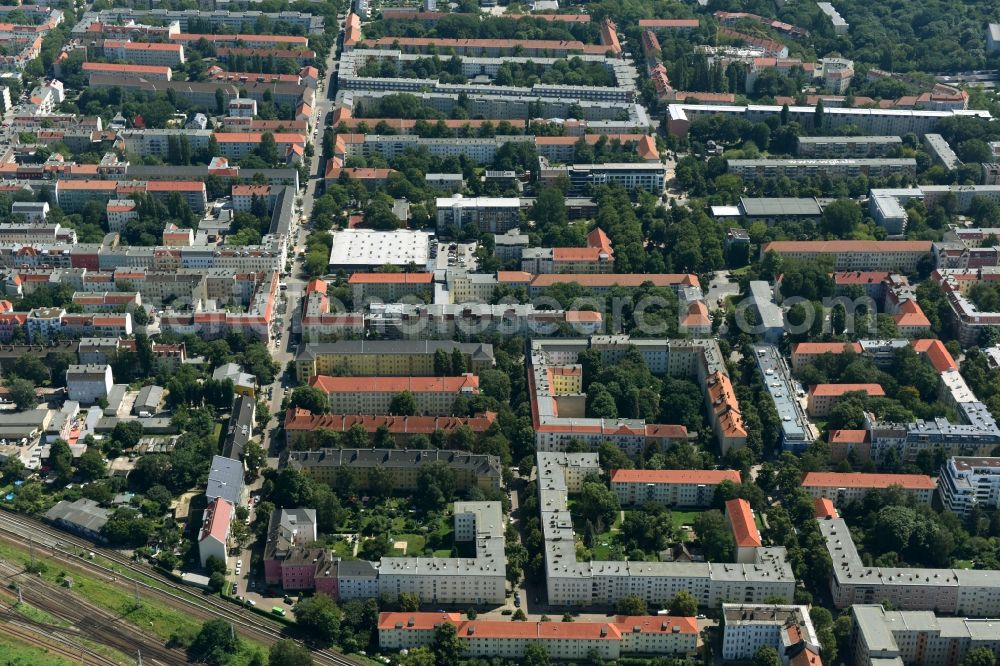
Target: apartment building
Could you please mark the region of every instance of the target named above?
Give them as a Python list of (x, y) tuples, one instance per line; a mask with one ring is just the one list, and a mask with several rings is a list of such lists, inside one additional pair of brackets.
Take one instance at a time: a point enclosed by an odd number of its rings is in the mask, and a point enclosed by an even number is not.
[(941, 500), (945, 507), (952, 512), (964, 517), (976, 506), (985, 509), (996, 509), (1000, 504), (1000, 457), (975, 457), (953, 456), (942, 466), (939, 482)]
[(68, 399), (86, 405), (92, 405), (102, 399), (106, 399), (111, 391), (113, 383), (112, 368), (108, 365), (84, 365), (74, 364), (69, 366), (66, 372), (65, 379)]
[(274, 510), (270, 516), (264, 552), (264, 569), (266, 582), (270, 585), (280, 585), (284, 591), (299, 589), (311, 589), (311, 587), (300, 588), (302, 581), (292, 579), (299, 577), (283, 576), (283, 564), (298, 551), (305, 548), (318, 540), (316, 510), (308, 508), (283, 509), (279, 508)]
[(86, 62), (82, 64), (82, 72), (87, 75), (114, 76), (125, 78), (143, 78), (149, 80), (156, 80), (171, 81), (173, 72), (169, 66), (157, 66), (145, 65)]
[(104, 56), (110, 60), (121, 61), (138, 65), (176, 67), (186, 62), (183, 44), (147, 42), (134, 42), (126, 40), (119, 40), (105, 39), (102, 44)]
[(170, 42), (185, 45), (197, 43), (203, 40), (215, 46), (243, 44), (251, 48), (276, 48), (295, 49), (308, 47), (308, 38), (303, 36), (268, 34), (206, 34), (176, 33), (169, 36)]
[(603, 230), (597, 227), (587, 235), (587, 247), (531, 248), (525, 247), (520, 250), (521, 270), (527, 273), (538, 274), (554, 273), (561, 274), (581, 274), (612, 273), (614, 269), (614, 254), (609, 239)]
[(455, 542), (472, 542), (475, 547), (475, 558), (403, 557), (382, 557), (378, 566), (378, 594), (394, 600), (404, 593), (414, 594), (429, 603), (501, 604), (506, 596), (505, 521), (500, 502), (494, 501), (454, 502), (454, 525)]
[(459, 194), (449, 198), (440, 198), (436, 199), (437, 229), (439, 233), (450, 228), (461, 229), (467, 225), (472, 225), (484, 233), (502, 234), (520, 225), (520, 200), (516, 198), (486, 197), (465, 198)]
[(423, 303), (431, 302), (434, 290), (433, 273), (427, 272), (404, 273), (352, 273), (348, 280), (348, 285), (353, 289), (353, 302), (356, 308), (360, 309), (362, 305), (371, 301), (379, 301), (387, 303), (397, 303), (405, 297), (416, 297)]
[[(231, 159), (240, 159), (259, 150), (264, 133), (260, 132), (218, 132), (214, 134), (221, 155)], [(279, 157), (285, 157), (297, 149), (304, 149), (307, 139), (303, 134), (279, 132), (272, 134)]]
[(161, 200), (166, 201), (175, 193), (180, 195), (195, 213), (204, 213), (207, 208), (207, 194), (204, 181), (126, 181), (104, 180), (57, 180), (55, 187), (56, 202), (65, 212), (78, 212), (89, 202), (96, 201), (105, 208), (110, 201), (126, 199), (134, 192), (142, 192)]
[[(762, 647), (773, 647), (783, 659), (783, 663), (790, 663), (794, 666), (815, 665), (820, 664), (819, 657), (821, 646), (810, 616), (808, 607), (795, 605), (726, 603), (722, 605), (722, 658), (727, 661), (750, 661)], [(798, 656), (803, 654), (807, 659)]]
[(1000, 266), (988, 266), (975, 269), (937, 269), (930, 278), (939, 285), (944, 293), (949, 306), (951, 323), (960, 343), (969, 346), (979, 343), (987, 331), (1000, 325), (1000, 312), (982, 311), (970, 297), (970, 293), (974, 285), (988, 285), (1000, 283)]
[(678, 591), (685, 590), (692, 594), (702, 606), (713, 608), (737, 598), (745, 603), (760, 603), (770, 597), (792, 598), (795, 582), (784, 548), (755, 548), (753, 564), (721, 563), (603, 561), (577, 562), (575, 539), (568, 501), (569, 494), (579, 492), (584, 477), (600, 470), (597, 453), (538, 452), (538, 478), (548, 597), (549, 603), (571, 606), (612, 605), (624, 596), (636, 594), (651, 604), (666, 604)]
[(235, 506), (225, 499), (219, 497), (211, 501), (205, 511), (203, 522), (198, 534), (198, 549), (201, 566), (205, 567), (210, 556), (214, 557), (225, 563), (228, 559), (228, 540), (230, 536), (232, 522), (235, 518)]
[(996, 621), (992, 619), (977, 619), (966, 617), (942, 617), (929, 611), (886, 610), (879, 604), (856, 604), (851, 610), (853, 628), (851, 641), (853, 662), (859, 666), (910, 664), (917, 666), (960, 666), (969, 651), (978, 648), (985, 648), (995, 653), (1000, 652), (1000, 640), (996, 632)]
[(328, 394), (330, 412), (337, 414), (391, 414), (391, 403), (398, 394), (406, 392), (415, 398), (418, 415), (450, 415), (456, 399), (461, 396), (471, 397), (479, 394), (479, 377), (469, 374), (455, 377), (335, 377), (320, 375), (311, 378), (309, 385)]
[(456, 349), (463, 359), (466, 371), (476, 374), (483, 369), (492, 368), (495, 364), (492, 345), (449, 341), (364, 341), (347, 340), (338, 342), (307, 345), (301, 345), (295, 359), (297, 376), (301, 382), (307, 382), (312, 376), (320, 374), (342, 374), (364, 376), (435, 376), (434, 360), (435, 352), (440, 350), (448, 354), (450, 359)]
[(737, 485), (741, 483), (740, 472), (733, 470), (643, 470), (619, 469), (611, 473), (610, 488), (617, 496), (621, 505), (641, 505), (647, 502), (654, 502), (669, 507), (707, 507), (713, 503), (716, 490), (721, 483), (727, 481)]
[(871, 178), (886, 178), (892, 176), (916, 177), (916, 160), (912, 158), (857, 158), (853, 159), (727, 159), (728, 172), (745, 179), (770, 179), (787, 177), (793, 179), (815, 178), (824, 176), (832, 178), (853, 178), (861, 175)]
[(785, 258), (811, 262), (822, 256), (831, 256), (834, 260), (834, 271), (888, 271), (906, 274), (915, 272), (919, 261), (931, 252), (931, 241), (864, 241), (836, 240), (834, 241), (774, 241), (764, 244), (761, 249), (761, 258), (769, 252), (774, 252)]
[(796, 153), (797, 157), (806, 158), (840, 159), (851, 158), (869, 158), (886, 157), (902, 149), (902, 139), (898, 136), (804, 136), (798, 138)]
[(474, 303), (443, 303), (424, 305), (413, 305), (405, 303), (371, 303), (364, 318), (364, 324), (367, 331), (380, 337), (415, 340), (432, 339), (436, 340), (469, 339), (486, 334), (519, 335), (526, 337), (561, 335), (568, 331), (584, 335), (596, 334), (604, 330), (602, 313), (584, 310), (556, 310), (537, 308), (531, 304), (492, 304)]
[(674, 655), (693, 654), (697, 646), (697, 623), (694, 618), (670, 616), (616, 616), (612, 622), (514, 622), (487, 620), (468, 620), (458, 613), (384, 613), (379, 614), (379, 648), (393, 651), (432, 646), (437, 626), (446, 623), (454, 624), (465, 657), (520, 659), (525, 657), (529, 645), (541, 645), (551, 659), (580, 661), (594, 657), (609, 662), (631, 655)]
[(565, 179), (569, 180), (570, 185), (568, 194), (575, 196), (587, 195), (593, 186), (608, 184), (619, 185), (629, 191), (641, 189), (659, 195), (663, 191), (666, 178), (666, 167), (661, 163), (655, 162), (586, 164), (552, 165), (544, 157), (539, 156), (539, 179), (542, 184), (552, 186)]
[(770, 399), (780, 420), (780, 444), (783, 450), (800, 453), (806, 450), (814, 438), (814, 432), (797, 397), (799, 390), (797, 382), (793, 378), (781, 353), (774, 344), (759, 344), (754, 346), (755, 360)]
[(830, 415), (832, 410), (847, 394), (858, 392), (863, 393), (868, 397), (884, 397), (885, 393), (880, 384), (862, 383), (858, 384), (820, 384), (809, 386), (807, 412), (812, 418), (824, 418)]
[(808, 472), (801, 482), (802, 488), (814, 498), (828, 498), (838, 505), (844, 505), (854, 501), (861, 501), (868, 492), (894, 487), (898, 487), (921, 503), (930, 504), (936, 486), (934, 480), (927, 475), (894, 474), (842, 473), (830, 472)]
[[(955, 615), (967, 615), (979, 617), (996, 617), (1000, 610), (1000, 571), (992, 570), (910, 568), (868, 566), (860, 557), (846, 522), (842, 518), (826, 517), (817, 520), (833, 564), (830, 586), (831, 597), (836, 608), (845, 608), (854, 604), (864, 604), (876, 600), (887, 600), (896, 608), (905, 611), (931, 611)], [(930, 661), (935, 664), (943, 662)]]
[(177, 22), (179, 30), (187, 30), (192, 22), (200, 24), (207, 23), (216, 28), (224, 28), (228, 31), (240, 30), (245, 24), (253, 24), (260, 20), (269, 21), (273, 24), (284, 24), (294, 28), (300, 28), (311, 33), (323, 33), (324, 17), (304, 12), (290, 11), (273, 12), (249, 11), (242, 12), (217, 9), (213, 10), (193, 9), (176, 10), (159, 8), (147, 9), (131, 8), (111, 8), (98, 11), (86, 12), (73, 29), (74, 36), (84, 35), (93, 23), (109, 23), (138, 22), (151, 19), (165, 25)]
[[(957, 109), (928, 110), (839, 107), (826, 107), (824, 114), (824, 129), (831, 129), (852, 125), (867, 134), (903, 136), (908, 133), (922, 134), (934, 130), (942, 119), (950, 117), (976, 117), (986, 119), (992, 118), (988, 111)], [(686, 136), (692, 121), (718, 114), (729, 117), (741, 118), (753, 122), (762, 122), (769, 117), (781, 115), (783, 106), (779, 105), (704, 105), (670, 104), (667, 110), (668, 131), (673, 135)], [(788, 117), (808, 129), (814, 129), (815, 107), (788, 105)]]

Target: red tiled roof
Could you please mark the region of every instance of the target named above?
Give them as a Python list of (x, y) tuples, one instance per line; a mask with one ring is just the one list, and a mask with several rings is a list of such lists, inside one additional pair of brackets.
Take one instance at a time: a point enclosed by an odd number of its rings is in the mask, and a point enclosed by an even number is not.
[(810, 387), (809, 391), (810, 395), (821, 396), (841, 396), (847, 393), (857, 391), (866, 393), (871, 397), (884, 397), (885, 393), (881, 385), (876, 383), (836, 384), (826, 383), (828, 384), (817, 384)]
[(828, 438), (830, 443), (857, 444), (864, 443), (868, 436), (868, 431), (861, 429), (838, 429), (830, 431)]
[(935, 486), (934, 481), (928, 475), (903, 474), (847, 473), (825, 472), (808, 472), (800, 484), (805, 488), (811, 487), (832, 488), (887, 488), (894, 485), (898, 485), (906, 489), (917, 490), (933, 490)]
[(844, 352), (849, 349), (856, 353), (861, 353), (862, 349), (860, 344), (856, 342), (851, 343), (847, 342), (832, 342), (828, 343), (818, 342), (804, 342), (793, 345), (792, 354), (797, 354), (820, 355), (827, 353), (839, 354)]
[(919, 353), (925, 354), (927, 359), (935, 369), (940, 373), (953, 370), (958, 370), (958, 366), (950, 353), (945, 346), (940, 340), (932, 339), (922, 339), (913, 341), (913, 349)]
[(226, 543), (234, 513), (234, 505), (219, 496), (209, 504), (205, 513), (205, 520), (198, 540), (201, 541), (210, 536), (222, 543)]
[(829, 498), (823, 497), (814, 500), (814, 512), (816, 518), (837, 518), (839, 515), (832, 501)]
[(697, 28), (699, 24), (698, 19), (639, 19), (639, 27), (644, 28)]
[(683, 634), (694, 635), (698, 633), (697, 622), (694, 617), (664, 616), (616, 616), (613, 622), (515, 622), (491, 620), (467, 620), (458, 613), (383, 612), (379, 614), (378, 630), (394, 630), (432, 631), (443, 623), (455, 624), (458, 638), (532, 639), (543, 640), (620, 640), (623, 635), (635, 633), (660, 634)]
[(166, 75), (171, 73), (171, 68), (164, 66), (156, 66), (125, 64), (102, 63), (94, 62), (86, 62), (82, 64), (82, 71), (87, 72), (95, 72), (108, 73), (112, 72), (123, 73), (136, 73), (157, 74)]
[(433, 279), (433, 274), (429, 272), (401, 273), (353, 273), (348, 280), (348, 284), (430, 284)]
[(730, 481), (736, 484), (742, 483), (739, 472), (735, 470), (641, 470), (632, 469), (619, 469), (612, 472), (611, 483), (697, 484), (716, 485), (726, 481)]
[(726, 511), (737, 547), (744, 548), (756, 548), (762, 546), (762, 540), (753, 515), (749, 502), (741, 498), (737, 498), (725, 502)]

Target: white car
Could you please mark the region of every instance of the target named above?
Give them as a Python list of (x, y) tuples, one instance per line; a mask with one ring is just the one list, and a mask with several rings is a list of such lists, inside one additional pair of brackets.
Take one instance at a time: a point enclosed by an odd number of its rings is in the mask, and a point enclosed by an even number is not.
[(237, 568), (241, 568), (242, 566), (242, 559), (239, 559), (237, 562)]

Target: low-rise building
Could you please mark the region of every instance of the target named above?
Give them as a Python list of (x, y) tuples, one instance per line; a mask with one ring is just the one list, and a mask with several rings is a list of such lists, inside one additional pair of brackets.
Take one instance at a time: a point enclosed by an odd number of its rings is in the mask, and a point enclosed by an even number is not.
[(264, 553), (264, 562), (265, 580), (270, 585), (280, 585), (286, 591), (301, 589), (313, 589), (314, 585), (310, 585), (299, 576), (292, 576), (293, 568), (289, 568), (289, 576), (285, 576), (285, 562), (297, 552), (305, 550), (318, 540), (316, 510), (307, 508), (285, 509), (274, 509), (270, 517)]
[(433, 295), (433, 280), (434, 274), (430, 272), (375, 272), (371, 273), (355, 272), (349, 277), (348, 282), (353, 291), (353, 302), (356, 309), (360, 309), (365, 303), (375, 300), (387, 303), (396, 303), (408, 296), (421, 298), (423, 303), (431, 302)]
[(741, 498), (737, 498), (726, 501), (725, 506), (725, 515), (729, 522), (736, 547), (736, 561), (740, 563), (751, 564), (755, 562), (758, 549), (762, 548), (763, 542), (749, 502)]
[(340, 374), (364, 376), (435, 376), (434, 356), (439, 349), (451, 357), (457, 349), (462, 356), (466, 371), (476, 374), (495, 365), (493, 348), (491, 344), (468, 343), (440, 340), (401, 341), (369, 340), (346, 340), (332, 343), (301, 345), (295, 360), (298, 380), (305, 382), (317, 374)]
[(873, 241), (835, 240), (833, 241), (774, 241), (764, 244), (761, 248), (761, 258), (769, 252), (774, 252), (782, 257), (811, 262), (822, 256), (831, 256), (834, 260), (834, 271), (889, 271), (907, 274), (914, 273), (920, 260), (931, 252), (933, 244), (929, 241)]
[(706, 507), (712, 505), (717, 487), (726, 480), (734, 484), (739, 484), (741, 480), (739, 472), (734, 470), (645, 470), (620, 469), (612, 471), (610, 486), (622, 505), (641, 505), (647, 502), (655, 502), (668, 507)]
[(84, 498), (80, 498), (72, 502), (61, 500), (45, 514), (45, 519), (58, 527), (97, 541), (104, 541), (102, 530), (110, 516), (110, 511), (100, 507), (96, 501)]

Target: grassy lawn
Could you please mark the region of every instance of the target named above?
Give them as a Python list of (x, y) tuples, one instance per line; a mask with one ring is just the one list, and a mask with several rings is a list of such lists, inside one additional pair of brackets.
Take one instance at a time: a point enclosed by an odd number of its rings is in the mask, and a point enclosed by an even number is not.
[(953, 568), (960, 569), (972, 569), (974, 564), (971, 560), (955, 560), (953, 564)]
[(687, 511), (672, 509), (671, 512), (672, 521), (675, 527), (679, 528), (683, 525), (693, 526), (694, 520), (703, 512), (699, 511)]
[(394, 545), (396, 541), (404, 541), (408, 544), (405, 552), (394, 548), (394, 555), (400, 555), (404, 554), (410, 556), (417, 556), (422, 555), (427, 538), (423, 535), (413, 534), (393, 534), (391, 540)]
[(0, 634), (0, 658), (5, 666), (72, 666), (75, 662), (55, 655), (49, 654), (46, 650), (25, 644), (12, 637)]
[(331, 547), (335, 554), (342, 559), (348, 560), (355, 559), (353, 553), (353, 544), (350, 543), (343, 539), (337, 539), (332, 545)]

